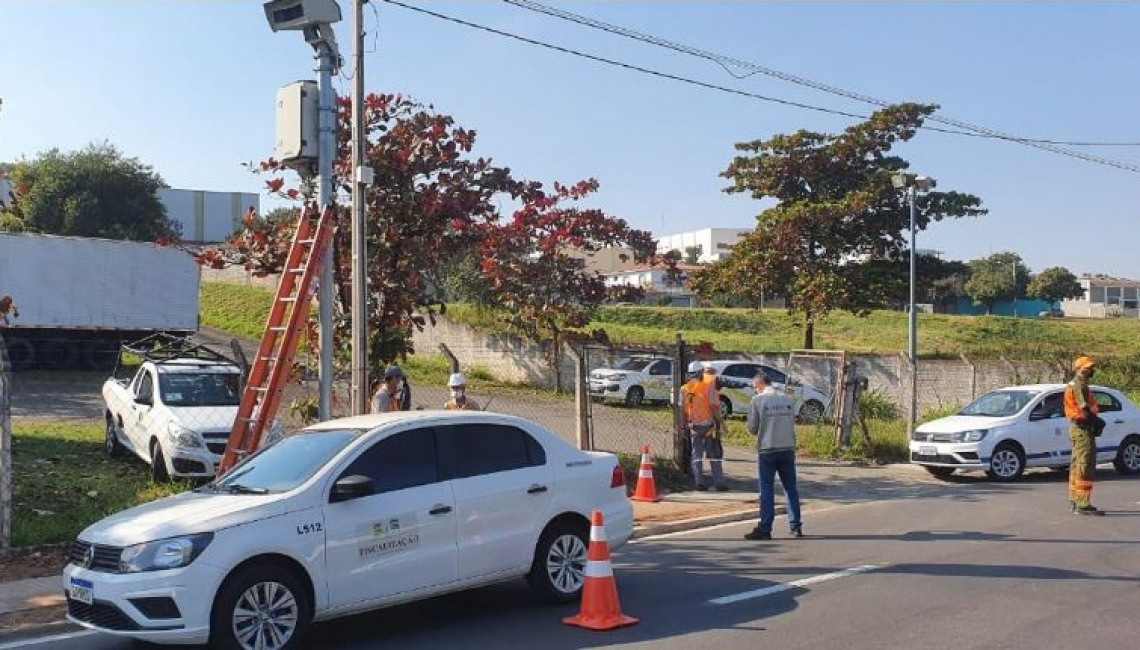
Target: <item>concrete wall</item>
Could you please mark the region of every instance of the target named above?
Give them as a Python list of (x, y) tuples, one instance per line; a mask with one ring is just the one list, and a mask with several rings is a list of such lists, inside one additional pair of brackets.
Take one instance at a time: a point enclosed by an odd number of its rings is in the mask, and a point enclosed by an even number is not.
[[(416, 332), (413, 337), (413, 346), (418, 355), (440, 355), (439, 343), (445, 343), (465, 370), (478, 365), (484, 367), (498, 378), (508, 381), (525, 383), (549, 388), (554, 386), (554, 377), (545, 360), (544, 347), (510, 336), (484, 334), (464, 325), (460, 325), (437, 317), (437, 324), (433, 326), (429, 323), (422, 332)], [(562, 363), (562, 389), (573, 390), (575, 363), (570, 350), (563, 346)]]
[[(1064, 381), (1062, 369), (1045, 361), (1023, 361), (950, 359), (946, 360), (919, 360), (917, 378), (919, 415), (931, 410), (964, 405), (988, 390), (1015, 384)], [(529, 383), (550, 387), (554, 382), (538, 346), (510, 337), (485, 335), (468, 327), (437, 318), (437, 324), (415, 334), (413, 343), (418, 354), (430, 355), (439, 354), (438, 343), (445, 343), (459, 359), (464, 367), (483, 366), (502, 379)], [(869, 391), (878, 391), (899, 407), (901, 415), (908, 404), (911, 368), (904, 355), (847, 355), (855, 363), (857, 373), (868, 378)], [(823, 362), (806, 361), (799, 357), (791, 369), (793, 376), (828, 393), (831, 389), (829, 377), (836, 373)], [(788, 370), (788, 355), (763, 354), (759, 355), (724, 355), (727, 359), (734, 356), (753, 359)], [(570, 354), (563, 353), (563, 389), (572, 389), (574, 363)], [(671, 350), (661, 349), (662, 354), (671, 356)]]

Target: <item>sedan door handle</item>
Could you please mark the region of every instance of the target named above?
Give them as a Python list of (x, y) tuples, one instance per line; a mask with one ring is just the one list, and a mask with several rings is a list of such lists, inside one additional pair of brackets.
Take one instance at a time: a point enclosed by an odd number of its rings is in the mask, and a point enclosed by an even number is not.
[(548, 486), (535, 484), (530, 487), (527, 491), (528, 494), (537, 494), (546, 492), (548, 490)]
[(1116, 424), (1123, 424), (1125, 420), (1119, 419), (1113, 421)]
[(452, 508), (453, 507), (441, 504), (437, 504), (429, 510), (429, 514), (434, 515), (439, 515), (448, 513), (452, 511)]

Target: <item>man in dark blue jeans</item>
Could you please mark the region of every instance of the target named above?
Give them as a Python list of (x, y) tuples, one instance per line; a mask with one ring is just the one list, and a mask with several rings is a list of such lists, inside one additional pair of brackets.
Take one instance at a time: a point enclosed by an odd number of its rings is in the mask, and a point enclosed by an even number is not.
[(759, 524), (744, 537), (749, 540), (770, 540), (775, 513), (774, 492), (774, 481), (778, 474), (786, 496), (789, 528), (793, 537), (803, 537), (798, 489), (796, 479), (796, 441), (794, 425), (794, 402), (790, 397), (775, 390), (766, 375), (761, 371), (753, 380), (753, 385), (757, 393), (751, 401), (747, 419), (747, 430), (757, 438), (760, 502)]

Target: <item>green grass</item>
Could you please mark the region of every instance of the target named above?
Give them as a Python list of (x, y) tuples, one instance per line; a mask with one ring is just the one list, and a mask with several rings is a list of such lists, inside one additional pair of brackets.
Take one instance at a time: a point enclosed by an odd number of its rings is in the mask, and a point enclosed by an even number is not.
[[(1006, 317), (918, 314), (918, 353), (924, 358), (955, 358), (963, 354), (970, 358), (1069, 359), (1077, 352), (1115, 358), (1140, 357), (1140, 319), (1018, 319)], [(777, 310), (602, 307), (586, 329), (603, 329), (613, 344), (671, 346), (679, 332), (691, 345), (708, 340), (718, 352), (783, 353), (803, 347), (802, 315)], [(837, 349), (859, 354), (898, 354), (907, 347), (907, 314), (881, 310), (862, 317), (839, 311), (816, 320), (816, 349)], [(206, 282), (202, 284), (202, 324), (255, 339), (260, 338), (273, 294), (269, 289), (232, 284)], [(448, 305), (447, 318), (482, 331), (494, 331), (497, 327), (494, 313), (471, 304)]]
[(13, 518), (12, 545), (19, 547), (72, 540), (86, 526), (106, 516), (132, 506), (185, 490), (190, 486), (183, 483), (156, 485), (150, 480), (147, 467), (138, 461), (106, 459), (103, 453), (103, 427), (98, 424), (64, 424), (46, 421), (13, 422)]
[(200, 293), (201, 325), (214, 328), (255, 340), (260, 340), (265, 327), (268, 314), (273, 301), (274, 294), (270, 289), (234, 284), (211, 282), (202, 282)]

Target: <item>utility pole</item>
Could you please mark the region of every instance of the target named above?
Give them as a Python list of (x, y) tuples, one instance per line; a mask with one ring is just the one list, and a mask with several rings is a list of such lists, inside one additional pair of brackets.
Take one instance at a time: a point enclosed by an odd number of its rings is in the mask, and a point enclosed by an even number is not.
[(365, 165), (364, 154), (365, 137), (363, 108), (364, 90), (364, 54), (363, 5), (366, 0), (353, 0), (354, 70), (354, 84), (352, 98), (352, 163), (353, 171), (351, 236), (352, 258), (352, 291), (351, 322), (352, 336), (351, 407), (353, 416), (366, 413), (369, 402), (367, 375), (368, 364), (367, 335), (368, 310), (367, 291), (368, 278), (365, 217), (366, 207), (366, 188), (372, 181), (372, 170)]
[[(333, 162), (335, 155), (336, 128), (334, 108), (334, 90), (332, 86), (332, 76), (337, 55), (327, 42), (322, 42), (318, 48), (319, 68), (319, 148), (318, 169), (319, 183), (318, 200), (322, 209), (332, 205), (334, 192), (332, 181)], [(319, 281), (319, 345), (320, 349), (319, 368), (319, 402), (318, 415), (320, 422), (331, 419), (333, 368), (333, 302), (335, 298), (333, 259), (333, 246), (329, 246), (324, 254)]]

